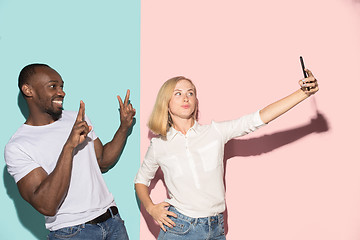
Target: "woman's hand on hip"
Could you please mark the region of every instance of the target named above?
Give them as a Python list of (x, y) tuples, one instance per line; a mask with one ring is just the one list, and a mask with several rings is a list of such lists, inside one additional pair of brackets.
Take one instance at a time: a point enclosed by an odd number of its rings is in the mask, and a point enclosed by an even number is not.
[(164, 231), (166, 231), (164, 224), (169, 227), (171, 228), (176, 225), (175, 224), (168, 216), (172, 216), (176, 218), (177, 218), (177, 215), (176, 214), (172, 212), (167, 210), (167, 209), (170, 205), (170, 204), (166, 202), (162, 202), (158, 204), (155, 204), (147, 209), (147, 210), (149, 213), (153, 218), (160, 226), (163, 230)]

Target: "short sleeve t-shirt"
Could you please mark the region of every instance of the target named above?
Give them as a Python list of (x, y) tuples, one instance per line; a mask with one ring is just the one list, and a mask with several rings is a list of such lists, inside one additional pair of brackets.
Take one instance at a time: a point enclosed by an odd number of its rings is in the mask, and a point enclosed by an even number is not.
[[(60, 228), (76, 225), (88, 221), (105, 212), (108, 207), (115, 205), (113, 197), (106, 185), (97, 162), (94, 145), (94, 141), (97, 137), (93, 129), (89, 133), (87, 139), (74, 150), (73, 167), (71, 177), (70, 186), (67, 195), (55, 216), (45, 216), (46, 227), (50, 230), (56, 230)], [(24, 124), (17, 130), (8, 143), (5, 148), (5, 159), (9, 173), (13, 176), (16, 182), (20, 180), (34, 169), (40, 167), (50, 174), (56, 166), (58, 158), (64, 145), (68, 138), (74, 124), (78, 112), (63, 111), (61, 118), (51, 124), (40, 126), (32, 126)], [(91, 125), (90, 119), (84, 117), (88, 124)]]

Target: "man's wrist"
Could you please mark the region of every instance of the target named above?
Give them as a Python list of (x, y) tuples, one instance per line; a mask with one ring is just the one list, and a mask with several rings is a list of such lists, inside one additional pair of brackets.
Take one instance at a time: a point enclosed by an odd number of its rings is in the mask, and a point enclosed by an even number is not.
[(67, 141), (64, 145), (63, 150), (65, 152), (69, 152), (73, 153), (73, 152), (75, 148), (76, 147), (72, 145), (68, 142)]
[(119, 129), (117, 129), (121, 132), (127, 133), (130, 127), (131, 126), (125, 126), (124, 124), (120, 124)]

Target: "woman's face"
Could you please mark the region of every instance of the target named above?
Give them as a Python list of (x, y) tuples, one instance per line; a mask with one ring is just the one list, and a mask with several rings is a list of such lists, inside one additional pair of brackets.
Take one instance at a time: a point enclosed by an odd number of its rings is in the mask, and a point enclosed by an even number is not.
[(187, 80), (182, 80), (178, 81), (175, 87), (171, 98), (169, 104), (169, 112), (173, 120), (175, 120), (175, 118), (188, 119), (192, 118), (196, 107), (197, 101), (197, 99), (195, 95), (195, 89), (193, 85)]

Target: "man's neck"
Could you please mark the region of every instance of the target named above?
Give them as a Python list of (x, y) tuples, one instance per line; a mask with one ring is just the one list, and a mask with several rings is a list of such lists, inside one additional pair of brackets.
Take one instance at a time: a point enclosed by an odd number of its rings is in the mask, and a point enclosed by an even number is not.
[(61, 114), (59, 117), (55, 117), (51, 115), (46, 113), (47, 114), (31, 114), (30, 112), (29, 116), (26, 121), (25, 124), (33, 126), (40, 126), (47, 125), (53, 123), (58, 120), (61, 116)]

